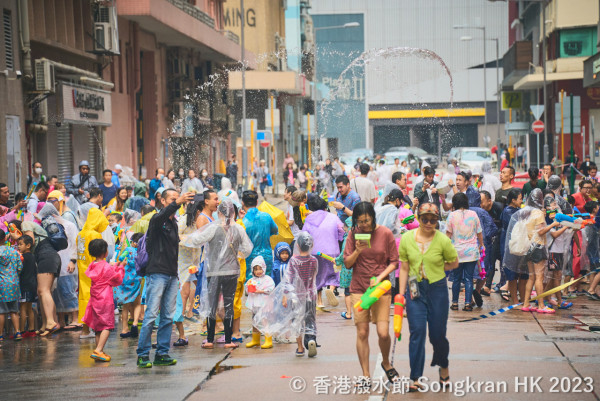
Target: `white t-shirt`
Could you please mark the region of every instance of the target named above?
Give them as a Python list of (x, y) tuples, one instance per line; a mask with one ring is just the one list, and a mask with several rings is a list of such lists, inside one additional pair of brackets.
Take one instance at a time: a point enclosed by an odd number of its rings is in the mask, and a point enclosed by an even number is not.
[[(286, 220), (291, 221), (289, 220), (294, 220), (293, 206), (289, 205), (288, 206), (286, 213)], [(294, 237), (294, 239), (297, 239), (298, 235), (301, 231), (295, 222), (290, 227), (292, 233)]]
[(375, 186), (373, 182), (367, 178), (360, 176), (353, 179), (350, 183), (350, 187), (356, 191), (361, 199), (361, 201), (365, 201), (370, 202), (377, 197), (377, 192)]
[[(565, 232), (555, 239), (551, 235), (549, 231), (547, 234), (547, 244), (549, 244), (549, 252), (556, 253), (566, 253), (569, 248), (573, 234), (573, 230), (569, 227)], [(556, 227), (551, 231), (556, 231), (562, 228), (560, 227)]]
[(523, 157), (523, 153), (525, 149), (524, 147), (518, 147), (517, 150), (517, 156), (521, 157), (522, 155)]

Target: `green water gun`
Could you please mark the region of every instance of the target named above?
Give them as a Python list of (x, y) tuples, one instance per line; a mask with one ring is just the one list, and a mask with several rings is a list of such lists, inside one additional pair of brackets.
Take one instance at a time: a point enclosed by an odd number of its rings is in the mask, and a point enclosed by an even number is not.
[(415, 221), (415, 214), (408, 216), (401, 220), (401, 222), (404, 226), (405, 225), (409, 224)]
[(360, 300), (353, 306), (360, 312), (364, 310), (368, 310), (374, 303), (378, 301), (381, 296), (391, 289), (391, 282), (388, 280), (384, 280), (376, 286), (369, 287), (366, 292), (362, 295)]

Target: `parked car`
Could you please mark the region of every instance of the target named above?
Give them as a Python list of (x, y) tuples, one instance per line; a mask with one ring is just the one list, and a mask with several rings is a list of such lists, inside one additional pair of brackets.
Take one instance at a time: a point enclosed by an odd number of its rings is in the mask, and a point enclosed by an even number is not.
[(419, 164), (421, 160), (422, 161), (426, 161), (430, 166), (434, 168), (434, 169), (438, 167), (439, 161), (437, 156), (428, 154), (425, 150), (417, 147), (407, 147), (401, 146), (403, 147), (393, 147), (389, 148), (385, 155), (387, 159), (388, 154), (401, 153), (406, 153), (411, 154), (415, 157), (419, 159)]
[(452, 159), (457, 159), (458, 153), (460, 149), (460, 147), (454, 147), (450, 149), (447, 160), (447, 161), (449, 165)]
[(484, 162), (492, 163), (492, 157), (490, 149), (482, 147), (462, 147), (458, 149), (456, 158), (459, 166), (462, 170), (467, 170), (467, 169), (472, 171), (477, 168), (480, 170)]

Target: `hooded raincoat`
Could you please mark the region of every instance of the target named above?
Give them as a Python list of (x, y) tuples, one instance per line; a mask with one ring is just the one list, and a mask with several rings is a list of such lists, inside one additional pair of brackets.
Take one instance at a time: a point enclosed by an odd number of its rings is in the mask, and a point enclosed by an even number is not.
[(104, 260), (98, 260), (91, 263), (84, 273), (91, 283), (90, 299), (86, 307), (85, 314), (82, 321), (96, 332), (114, 329), (115, 319), (114, 314), (113, 287), (119, 286), (122, 283), (124, 275), (124, 268), (120, 265), (114, 265), (110, 264)]
[[(279, 242), (276, 246), (274, 252), (274, 261), (273, 266), (272, 277), (276, 286), (280, 283), (285, 273), (290, 257), (291, 259), (292, 252), (291, 247), (285, 242)], [(288, 252), (288, 258), (285, 262), (281, 258), (281, 254), (284, 250)]]
[(19, 274), (22, 269), (22, 263), (18, 252), (12, 248), (7, 246), (0, 246), (0, 302), (11, 302), (18, 301), (21, 296), (19, 282)]
[[(278, 233), (278, 229), (272, 217), (268, 214), (260, 211), (256, 208), (250, 208), (247, 212), (243, 219), (244, 226), (246, 227), (246, 232), (253, 245), (252, 253), (246, 258), (247, 266), (251, 263), (254, 258), (258, 256), (263, 256), (267, 267), (265, 274), (270, 275), (272, 274), (273, 259), (272, 250), (270, 242), (270, 237)], [(249, 279), (251, 274), (250, 268), (246, 270), (246, 278)]]
[[(105, 216), (99, 209), (93, 208), (89, 212), (82, 230), (77, 237), (77, 266), (79, 277), (79, 320), (81, 321), (86, 311), (87, 305), (90, 299), (90, 294), (91, 280), (85, 273), (89, 265), (94, 261), (88, 250), (89, 243), (94, 239), (102, 239), (102, 233), (108, 228), (109, 223)], [(112, 310), (114, 314), (114, 304)]]
[[(246, 307), (254, 313), (258, 312), (265, 304), (270, 293), (274, 290), (276, 285), (272, 278), (265, 274), (266, 266), (264, 259), (260, 256), (257, 256), (252, 262), (252, 277), (247, 281), (245, 285), (248, 295), (246, 303)], [(258, 265), (262, 267), (263, 273), (259, 278), (254, 275), (253, 267)], [(256, 293), (256, 291), (263, 291), (260, 293)]]
[[(344, 231), (342, 222), (334, 215), (324, 210), (319, 210), (308, 215), (304, 224), (303, 230), (311, 235), (314, 240), (314, 246), (311, 253), (315, 255), (319, 252), (335, 258), (340, 254), (339, 247), (339, 242), (343, 240), (344, 236)], [(332, 285), (339, 286), (339, 274), (334, 271), (332, 262), (323, 258), (317, 258), (318, 262), (318, 270), (316, 282), (317, 289)]]

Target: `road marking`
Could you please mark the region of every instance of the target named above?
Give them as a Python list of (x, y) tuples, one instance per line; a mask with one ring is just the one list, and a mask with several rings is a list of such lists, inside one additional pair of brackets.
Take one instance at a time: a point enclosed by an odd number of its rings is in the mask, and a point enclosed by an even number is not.
[[(376, 380), (380, 381), (379, 378), (385, 378), (385, 373), (382, 367), (382, 363), (383, 359), (381, 353), (379, 353), (377, 357), (376, 365), (371, 380), (371, 384)], [(379, 395), (371, 395), (368, 400), (371, 401), (381, 401), (383, 398), (383, 393)], [(385, 382), (385, 380), (382, 381)]]

